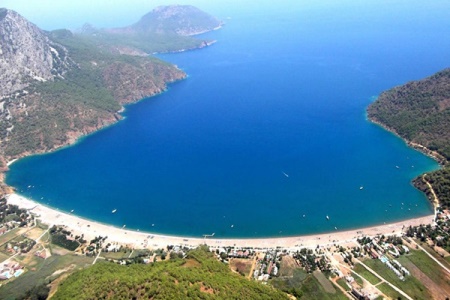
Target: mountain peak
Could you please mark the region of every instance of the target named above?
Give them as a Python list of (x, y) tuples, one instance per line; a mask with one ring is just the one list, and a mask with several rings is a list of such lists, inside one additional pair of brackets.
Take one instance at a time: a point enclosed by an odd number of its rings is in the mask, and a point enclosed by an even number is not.
[(154, 9), (142, 17), (139, 22), (138, 22), (130, 27), (136, 31), (145, 32), (170, 32), (185, 36), (198, 34), (212, 30), (221, 26), (222, 22), (210, 15), (191, 5), (169, 5), (167, 6), (159, 6)]

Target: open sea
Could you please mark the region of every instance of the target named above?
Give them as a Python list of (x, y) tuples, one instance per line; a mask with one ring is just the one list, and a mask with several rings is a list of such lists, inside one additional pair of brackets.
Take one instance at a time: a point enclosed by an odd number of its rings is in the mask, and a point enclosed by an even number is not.
[(358, 1), (304, 6), (301, 1), (291, 5), (243, 7), (236, 11), (229, 7), (210, 12), (222, 18), (227, 24), (221, 29), (201, 36), (219, 41), (211, 47), (182, 53), (159, 55), (161, 59), (175, 63), (189, 75), (186, 80), (172, 84), (167, 92), (126, 107), (123, 121), (84, 138), (75, 145), (49, 154), (27, 157), (12, 164), (5, 182), (17, 188), (18, 193), (54, 208), (108, 224), (157, 233), (192, 236), (215, 233), (215, 237), (271, 237), (318, 233), (362, 227), (432, 214), (430, 202), (409, 183), (415, 176), (439, 168), (435, 161), (406, 146), (402, 140), (367, 120), (365, 110), (383, 90), (428, 76), (450, 65), (450, 19), (447, 15), (450, 5), (449, 1)]

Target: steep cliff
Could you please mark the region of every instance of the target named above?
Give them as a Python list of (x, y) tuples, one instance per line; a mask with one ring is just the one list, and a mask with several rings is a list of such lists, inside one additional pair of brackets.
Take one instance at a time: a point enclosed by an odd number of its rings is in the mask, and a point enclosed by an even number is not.
[(15, 12), (4, 8), (0, 9), (0, 195), (2, 191), (2, 177), (7, 168), (7, 162), (31, 154), (47, 152), (72, 143), (81, 136), (97, 130), (121, 119), (119, 112), (123, 105), (160, 93), (167, 88), (167, 84), (185, 78), (186, 74), (175, 66), (150, 56), (146, 53), (180, 51), (204, 47), (213, 42), (188, 36), (217, 28), (221, 22), (196, 8), (189, 6), (167, 6), (157, 8), (146, 15), (134, 25), (124, 28), (105, 30), (99, 30), (90, 25), (84, 26), (80, 33), (75, 34), (67, 30), (45, 32)]
[(31, 23), (14, 11), (3, 8), (0, 8), (0, 97), (3, 97), (16, 91), (24, 88), (34, 81), (44, 81), (51, 80), (57, 76), (63, 76), (66, 71), (70, 69), (73, 63), (69, 58), (67, 50), (62, 46), (50, 40), (38, 27)]
[(0, 9), (0, 47), (1, 51), (0, 70), (1, 87), (0, 110), (0, 174), (7, 169), (6, 162), (29, 154), (46, 152), (74, 142), (77, 138), (113, 123), (122, 118), (117, 112), (126, 104), (164, 91), (169, 83), (185, 78), (186, 74), (174, 66), (152, 57), (122, 55), (106, 50), (98, 45), (65, 29), (52, 32), (44, 32), (15, 12), (5, 9)]

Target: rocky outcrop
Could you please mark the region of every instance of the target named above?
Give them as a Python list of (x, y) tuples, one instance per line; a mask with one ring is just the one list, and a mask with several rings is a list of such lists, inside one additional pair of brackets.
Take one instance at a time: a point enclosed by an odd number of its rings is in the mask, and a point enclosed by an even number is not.
[[(164, 91), (167, 87), (167, 83), (171, 83), (185, 78), (186, 74), (177, 68), (173, 67), (168, 67), (168, 65), (161, 62), (142, 58), (135, 58), (136, 63), (132, 64), (121, 62), (115, 62), (107, 66), (103, 71), (103, 76), (106, 86), (112, 93), (115, 99), (117, 99), (121, 105), (132, 103), (143, 98), (155, 95)], [(156, 73), (160, 76), (155, 76)]]
[(65, 48), (49, 39), (47, 35), (36, 26), (24, 18), (14, 11), (3, 8), (0, 8), (0, 97), (4, 97), (24, 88), (34, 81), (44, 81), (51, 80), (56, 76), (63, 76), (65, 72), (69, 69), (72, 63)]
[[(121, 119), (120, 111), (123, 105), (160, 93), (167, 88), (167, 84), (185, 78), (186, 74), (175, 66), (161, 61), (146, 54), (156, 51), (178, 51), (208, 46), (210, 42), (180, 35), (197, 33), (213, 29), (221, 23), (216, 20), (208, 25), (199, 25), (182, 14), (179, 6), (156, 9), (157, 22), (166, 22), (165, 34), (142, 34), (136, 32), (111, 36), (104, 31), (96, 29), (89, 25), (83, 26), (81, 34), (75, 34), (67, 30), (44, 32), (15, 12), (7, 9), (0, 9), (0, 195), (4, 190), (2, 174), (8, 169), (7, 162), (31, 154), (48, 152), (72, 143), (82, 136), (114, 123)], [(153, 49), (154, 44), (160, 48)]]

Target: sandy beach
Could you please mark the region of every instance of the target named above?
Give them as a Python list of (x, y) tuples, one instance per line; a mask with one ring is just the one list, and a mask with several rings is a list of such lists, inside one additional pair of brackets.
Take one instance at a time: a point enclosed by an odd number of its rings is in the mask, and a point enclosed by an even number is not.
[(345, 244), (354, 242), (358, 237), (365, 236), (373, 236), (381, 234), (401, 234), (403, 229), (412, 226), (417, 226), (421, 224), (432, 224), (434, 219), (434, 215), (430, 215), (423, 217), (406, 220), (399, 222), (346, 231), (339, 231), (321, 234), (275, 238), (247, 238), (243, 239), (225, 238), (221, 239), (210, 236), (203, 238), (199, 238), (159, 235), (150, 233), (124, 229), (104, 224), (89, 220), (48, 207), (19, 195), (14, 193), (6, 196), (8, 203), (27, 209), (33, 213), (43, 222), (51, 226), (56, 225), (61, 225), (65, 226), (75, 234), (78, 235), (84, 234), (86, 241), (98, 236), (108, 237), (107, 242), (120, 244), (135, 248), (164, 248), (168, 245), (181, 245), (191, 247), (195, 247), (201, 244), (206, 244), (212, 248), (229, 246), (261, 248), (268, 248), (281, 247), (286, 249), (311, 248), (321, 247), (336, 244)]

